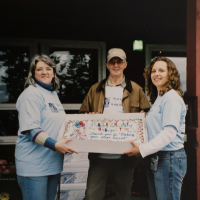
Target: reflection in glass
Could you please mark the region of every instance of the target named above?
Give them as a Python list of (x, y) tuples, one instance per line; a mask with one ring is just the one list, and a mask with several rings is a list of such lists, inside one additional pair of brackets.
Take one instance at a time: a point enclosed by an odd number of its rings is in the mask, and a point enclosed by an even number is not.
[(84, 49), (78, 48), (80, 49), (70, 48), (57, 48), (51, 47), (49, 50), (51, 58), (56, 62), (57, 66), (56, 72), (60, 81), (61, 86), (58, 92), (58, 95), (62, 103), (81, 103), (85, 97), (89, 89), (94, 83), (98, 82), (98, 49)]
[(15, 46), (0, 46), (0, 103), (16, 103), (16, 101), (21, 92), (24, 90), (24, 86), (25, 80), (28, 75), (29, 67), (29, 47)]
[(18, 120), (18, 114), (17, 110), (0, 110), (0, 136), (17, 136), (18, 134), (19, 125)]

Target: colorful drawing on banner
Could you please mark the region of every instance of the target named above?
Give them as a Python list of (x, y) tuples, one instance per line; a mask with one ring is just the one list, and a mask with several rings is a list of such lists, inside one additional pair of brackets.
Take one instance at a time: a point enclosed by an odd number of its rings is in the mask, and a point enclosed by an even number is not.
[(81, 120), (83, 121), (72, 120), (66, 121), (65, 127), (65, 131), (63, 137), (64, 138), (72, 138), (84, 140), (90, 140), (111, 141), (118, 141), (116, 142), (130, 141), (132, 140), (137, 141), (141, 143), (144, 143), (144, 135), (143, 120), (139, 118), (134, 118), (136, 119), (117, 120), (113, 119), (113, 120), (106, 119), (92, 120)]

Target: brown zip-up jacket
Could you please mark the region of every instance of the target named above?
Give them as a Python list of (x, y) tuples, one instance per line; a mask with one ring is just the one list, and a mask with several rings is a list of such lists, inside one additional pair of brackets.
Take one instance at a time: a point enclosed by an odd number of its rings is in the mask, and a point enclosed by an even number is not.
[[(150, 105), (145, 94), (140, 86), (134, 82), (131, 81), (125, 77), (126, 86), (124, 89), (122, 101), (122, 105), (124, 110), (124, 113), (130, 113), (139, 112), (142, 110), (146, 111), (150, 109)], [(79, 112), (82, 113), (94, 112), (103, 113), (105, 98), (105, 86), (107, 79), (105, 79), (93, 85), (90, 89), (84, 100), (80, 109)]]
[[(125, 77), (126, 86), (124, 89), (122, 101), (122, 105), (124, 110), (124, 113), (130, 113), (139, 112), (142, 110), (147, 111), (150, 109), (150, 105), (145, 94), (140, 86), (134, 82), (131, 81)], [(79, 111), (79, 113), (83, 113), (94, 112), (103, 113), (105, 98), (105, 87), (107, 79), (102, 80), (102, 81), (95, 84), (91, 87), (85, 98)], [(122, 155), (122, 157), (124, 165), (132, 167), (136, 165), (136, 157), (133, 156), (129, 157), (126, 155)], [(98, 153), (89, 153), (89, 160), (94, 159), (98, 157)]]

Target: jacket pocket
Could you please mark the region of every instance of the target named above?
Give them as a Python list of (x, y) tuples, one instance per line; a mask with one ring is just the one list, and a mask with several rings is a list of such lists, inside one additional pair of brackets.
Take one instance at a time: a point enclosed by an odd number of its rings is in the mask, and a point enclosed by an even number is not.
[(140, 111), (139, 102), (131, 101), (129, 103), (129, 111), (132, 112), (139, 112)]

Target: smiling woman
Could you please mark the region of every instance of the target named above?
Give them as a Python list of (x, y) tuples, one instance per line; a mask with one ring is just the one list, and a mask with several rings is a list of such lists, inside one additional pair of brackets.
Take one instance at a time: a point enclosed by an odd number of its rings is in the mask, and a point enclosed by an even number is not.
[(42, 55), (40, 56), (35, 56), (31, 64), (29, 74), (25, 85), (27, 88), (22, 92), (17, 101), (16, 106), (18, 111), (19, 123), (18, 138), (16, 142), (16, 149), (15, 153), (17, 174), (17, 179), (23, 194), (23, 200), (31, 200), (35, 199), (40, 200), (51, 200), (55, 199), (58, 184), (63, 165), (63, 156), (66, 152), (71, 153), (76, 152), (65, 144), (71, 140), (59, 141), (57, 143), (57, 136), (63, 121), (65, 118), (65, 113), (60, 101), (55, 90), (59, 87), (59, 81), (55, 73), (55, 64), (47, 55)]
[(148, 132), (148, 136), (149, 142), (144, 144), (139, 145), (133, 142), (130, 142), (134, 145), (132, 149), (124, 153), (130, 156), (141, 156), (146, 158), (146, 165), (149, 188), (150, 199), (154, 200), (155, 199), (159, 200), (180, 199), (182, 182), (187, 170), (187, 157), (184, 150), (184, 142), (181, 133), (185, 131), (185, 125), (186, 107), (181, 95), (182, 91), (180, 88), (180, 77), (175, 65), (172, 61), (164, 57), (158, 57), (153, 59), (149, 66), (147, 68), (144, 74), (147, 85), (147, 92), (153, 105), (146, 115), (146, 124)]
[(45, 55), (40, 55), (42, 56), (35, 56), (31, 63), (29, 73), (27, 79), (25, 83), (25, 88), (29, 86), (30, 85), (35, 85), (35, 83), (43, 83), (49, 86), (50, 88), (50, 90), (53, 91), (58, 89), (60, 85), (60, 83), (58, 78), (56, 75), (56, 65), (49, 57)]
[(156, 100), (158, 92), (161, 96), (170, 90), (173, 89), (182, 97), (182, 92), (180, 80), (180, 75), (174, 63), (169, 59), (165, 57), (155, 57), (145, 71), (144, 76), (146, 80), (146, 91), (150, 98), (150, 102), (152, 103)]

